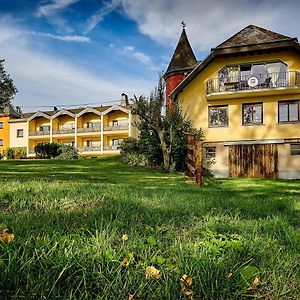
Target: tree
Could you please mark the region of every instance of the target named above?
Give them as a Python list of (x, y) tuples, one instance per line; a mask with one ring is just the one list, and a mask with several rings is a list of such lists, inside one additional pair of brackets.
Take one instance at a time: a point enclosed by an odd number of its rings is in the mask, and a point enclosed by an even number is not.
[(174, 164), (181, 169), (187, 155), (187, 133), (191, 131), (196, 131), (192, 128), (191, 123), (183, 113), (180, 105), (178, 102), (174, 102), (168, 109), (165, 114), (163, 113), (165, 100), (165, 83), (161, 73), (159, 76), (158, 84), (155, 88), (149, 99), (142, 96), (138, 97), (134, 96), (134, 106), (132, 113), (137, 115), (141, 121), (137, 125), (140, 131), (140, 143), (148, 148), (143, 150), (146, 154), (148, 150), (148, 157), (154, 164), (158, 164), (162, 158), (165, 171), (169, 171), (171, 164)]
[(3, 109), (6, 105), (10, 104), (11, 101), (18, 91), (17, 90), (14, 84), (12, 79), (9, 74), (7, 74), (4, 68), (4, 60), (0, 60), (0, 109)]

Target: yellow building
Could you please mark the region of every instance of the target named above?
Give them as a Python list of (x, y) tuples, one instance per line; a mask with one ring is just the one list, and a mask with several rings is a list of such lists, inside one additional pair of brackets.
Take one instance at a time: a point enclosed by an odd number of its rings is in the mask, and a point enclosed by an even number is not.
[(74, 146), (77, 150), (79, 155), (84, 156), (98, 156), (104, 154), (109, 154), (118, 153), (120, 144), (125, 137), (137, 136), (137, 129), (133, 125), (134, 121), (131, 114), (131, 106), (123, 102), (122, 105), (91, 107), (72, 109), (65, 109), (49, 111), (41, 111), (30, 113), (24, 113), (23, 116), (9, 121), (10, 129), (10, 147), (25, 147), (27, 150), (27, 157), (34, 157), (35, 153), (34, 149), (37, 144), (53, 142), (60, 144), (66, 144)]
[(9, 147), (10, 147), (10, 127), (9, 120), (20, 117), (19, 116), (18, 114), (11, 105), (9, 105), (0, 110), (0, 154), (3, 154), (5, 150)]
[[(179, 101), (195, 127), (203, 130), (205, 138), (204, 164), (217, 176), (228, 177), (300, 178), (300, 121), (299, 117), (300, 81), (300, 45), (297, 39), (282, 35), (256, 26), (250, 25), (211, 50), (210, 54), (202, 61), (197, 63), (185, 74), (184, 78), (168, 96), (173, 101)], [(175, 53), (169, 67), (172, 73), (166, 75), (167, 84), (174, 74), (180, 72), (180, 67), (177, 71), (172, 66), (179, 65), (184, 68), (186, 52), (193, 51), (187, 47)], [(191, 67), (190, 61), (186, 67)]]

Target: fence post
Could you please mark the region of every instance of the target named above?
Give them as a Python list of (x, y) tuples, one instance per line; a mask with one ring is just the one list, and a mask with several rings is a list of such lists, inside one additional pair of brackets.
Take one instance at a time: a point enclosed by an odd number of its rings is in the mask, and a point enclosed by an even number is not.
[(202, 187), (202, 167), (203, 163), (202, 150), (202, 140), (200, 139), (196, 139), (195, 144), (195, 167), (196, 183), (198, 187)]
[(188, 170), (188, 177), (194, 177), (195, 175), (195, 135), (193, 134), (188, 134)]

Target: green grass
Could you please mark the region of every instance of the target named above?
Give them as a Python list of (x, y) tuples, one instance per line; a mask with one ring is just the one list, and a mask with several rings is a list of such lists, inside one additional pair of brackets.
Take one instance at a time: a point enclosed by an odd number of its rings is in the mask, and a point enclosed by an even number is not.
[[(142, 168), (123, 165), (115, 157), (73, 161), (36, 161), (0, 161), (0, 223), (10, 226), (16, 237), (11, 244), (0, 243), (0, 299), (128, 299), (128, 294), (135, 294), (135, 299), (187, 299), (181, 292), (180, 275), (187, 274), (193, 278), (191, 289), (195, 299), (300, 299), (300, 181), (238, 179), (234, 180), (206, 180), (203, 189), (198, 189), (182, 175), (168, 175)], [(145, 268), (152, 265), (161, 271), (161, 278), (157, 280), (145, 280)], [(123, 258), (128, 258), (130, 264), (126, 267), (121, 265)], [(261, 283), (257, 286), (251, 285), (256, 276)], [(126, 233), (129, 241), (122, 241), (121, 236)]]

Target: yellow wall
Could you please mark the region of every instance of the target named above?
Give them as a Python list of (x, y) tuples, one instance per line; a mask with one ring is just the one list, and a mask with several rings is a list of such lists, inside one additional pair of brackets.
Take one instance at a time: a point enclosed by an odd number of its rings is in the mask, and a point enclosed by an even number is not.
[[(10, 125), (10, 147), (27, 147), (28, 139), (28, 130), (27, 121), (23, 121), (21, 122), (13, 122), (9, 123)], [(19, 129), (23, 129), (23, 137), (17, 137), (17, 130)]]
[(3, 146), (0, 146), (0, 153), (1, 153), (9, 147), (10, 139), (10, 129), (8, 121), (9, 121), (9, 117), (7, 116), (0, 116), (0, 122), (3, 122), (3, 127), (4, 128), (0, 129), (0, 139), (4, 140), (3, 141)]
[(50, 120), (47, 119), (42, 117), (40, 117), (35, 119), (34, 119), (29, 122), (29, 131), (39, 131), (39, 127), (42, 126), (50, 126)]
[(52, 120), (53, 131), (54, 130), (62, 129), (63, 126), (74, 123), (75, 125), (75, 118), (73, 118), (67, 115), (61, 115), (56, 118)]
[[(278, 101), (293, 99), (300, 99), (300, 90), (283, 89), (279, 92), (274, 89), (268, 92), (258, 91), (253, 93), (233, 92), (234, 96), (222, 96), (216, 97), (212, 100), (206, 96), (206, 83), (208, 79), (218, 78), (218, 72), (227, 65), (236, 64), (240, 64), (248, 62), (256, 62), (281, 60), (288, 65), (288, 71), (300, 71), (300, 56), (293, 53), (284, 52), (273, 54), (244, 56), (228, 58), (217, 58), (182, 91), (179, 95), (179, 100), (181, 101), (184, 112), (187, 112), (195, 128), (202, 128), (204, 133), (206, 142), (231, 141), (246, 140), (267, 139), (298, 138), (300, 135), (300, 128), (299, 124), (278, 124)], [(252, 102), (263, 102), (263, 109), (264, 125), (242, 126), (242, 103), (250, 103)], [(228, 111), (229, 127), (208, 128), (208, 105), (219, 105), (221, 104), (228, 105)], [(236, 95), (240, 95), (238, 99)]]
[(128, 114), (121, 111), (112, 111), (103, 117), (103, 120), (104, 126), (112, 126), (112, 121), (117, 120), (121, 122), (122, 124), (126, 122), (128, 122)]

